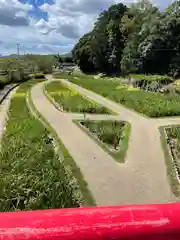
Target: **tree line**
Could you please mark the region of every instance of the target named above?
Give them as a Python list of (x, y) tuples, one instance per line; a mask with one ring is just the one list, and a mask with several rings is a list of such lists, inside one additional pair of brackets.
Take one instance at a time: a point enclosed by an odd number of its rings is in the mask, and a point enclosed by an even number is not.
[(180, 1), (175, 1), (162, 11), (154, 5), (148, 0), (141, 0), (136, 3), (127, 6), (121, 3), (113, 5), (107, 10), (103, 11), (98, 17), (91, 32), (87, 33), (82, 37), (79, 40), (72, 50), (73, 59), (83, 72), (89, 73), (96, 72), (102, 72), (108, 74), (125, 74), (129, 73), (162, 74), (167, 74), (176, 77), (180, 75)]

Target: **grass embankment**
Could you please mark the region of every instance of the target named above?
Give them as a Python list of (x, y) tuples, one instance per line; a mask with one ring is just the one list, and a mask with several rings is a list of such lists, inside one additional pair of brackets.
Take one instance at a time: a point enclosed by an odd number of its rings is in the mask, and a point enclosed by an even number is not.
[(83, 199), (77, 182), (72, 173), (70, 164), (65, 165), (68, 161), (72, 163), (72, 160), (65, 148), (62, 148), (63, 152), (62, 152), (64, 159), (61, 159), (59, 155), (55, 153), (53, 143), (49, 137), (49, 132), (42, 124), (42, 123), (31, 114), (26, 101), (26, 95), (30, 87), (38, 82), (33, 80), (21, 85), (17, 91), (13, 96), (9, 112), (9, 119), (7, 123), (6, 130), (2, 139), (0, 158), (0, 211), (7, 211), (30, 210), (56, 208), (76, 207), (83, 203)]
[(117, 161), (120, 162), (124, 162), (126, 154), (128, 147), (129, 138), (131, 129), (129, 124), (125, 122), (113, 121), (90, 121), (92, 120), (78, 121), (76, 119), (75, 123), (91, 137), (109, 154)]
[(105, 113), (103, 114), (110, 113), (110, 110), (100, 105), (95, 103), (95, 102), (85, 98), (76, 91), (73, 90), (65, 86), (58, 81), (53, 81), (53, 82), (46, 85), (46, 90), (49, 95), (53, 98), (55, 102), (59, 104), (60, 107), (64, 110), (68, 112), (85, 113), (93, 113), (100, 114)]
[[(129, 88), (121, 85), (116, 81), (110, 81), (103, 79), (94, 79), (91, 77), (82, 77), (76, 78), (72, 76), (66, 76), (66, 78), (72, 82), (97, 93), (114, 101), (124, 105), (129, 108), (134, 110), (149, 117), (155, 117), (176, 116), (180, 116), (180, 97), (172, 94), (166, 95), (161, 94), (157, 93), (153, 93), (140, 90), (133, 88)], [(57, 75), (56, 77), (61, 77), (61, 75)], [(65, 78), (65, 74), (62, 76)]]

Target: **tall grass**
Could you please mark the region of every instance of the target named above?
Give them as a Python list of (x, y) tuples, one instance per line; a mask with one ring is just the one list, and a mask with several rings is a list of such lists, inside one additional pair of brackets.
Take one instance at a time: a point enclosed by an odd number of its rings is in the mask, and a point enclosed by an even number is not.
[(22, 84), (13, 97), (12, 100), (9, 112), (9, 119), (7, 123), (6, 130), (3, 137), (0, 155), (0, 211), (7, 211), (30, 210), (55, 208), (78, 207), (82, 201), (82, 197), (76, 180), (73, 176), (70, 168), (64, 165), (63, 159), (60, 158), (54, 151), (53, 143), (49, 137), (49, 133), (46, 128), (42, 125), (40, 121), (33, 117), (29, 110), (26, 100), (26, 93), (31, 86), (38, 82), (30, 81), (29, 82)]
[(62, 109), (68, 112), (91, 113), (109, 113), (110, 111), (104, 107), (84, 97), (77, 92), (65, 86), (58, 81), (54, 81), (48, 84), (47, 83), (46, 89), (50, 96), (59, 104)]
[(114, 101), (124, 105), (127, 107), (145, 115), (151, 117), (177, 116), (180, 116), (180, 97), (172, 94), (166, 95), (161, 94), (157, 93), (153, 93), (121, 86), (117, 81), (110, 81), (102, 79), (94, 79), (90, 77), (82, 77), (76, 78), (72, 77), (67, 78), (72, 82), (97, 93)]
[(87, 120), (83, 121), (75, 120), (74, 122), (84, 131), (91, 137), (109, 154), (118, 162), (124, 162), (128, 148), (130, 132), (131, 132), (131, 127), (129, 123), (120, 121), (95, 121)]

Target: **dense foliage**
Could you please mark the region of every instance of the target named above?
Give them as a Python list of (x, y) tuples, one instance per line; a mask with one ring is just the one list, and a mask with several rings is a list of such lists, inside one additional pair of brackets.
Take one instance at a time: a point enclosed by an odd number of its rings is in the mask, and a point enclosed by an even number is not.
[(64, 86), (58, 81), (54, 81), (51, 83), (47, 84), (46, 89), (47, 91), (50, 95), (59, 105), (62, 109), (68, 112), (72, 112), (89, 113), (107, 113), (110, 111), (109, 110), (102, 106), (94, 102), (87, 99), (81, 95), (79, 93)]
[(131, 85), (132, 83), (133, 87), (139, 88), (143, 90), (148, 90), (153, 92), (157, 92), (163, 89), (164, 86), (168, 87), (173, 81), (174, 80), (170, 77), (166, 75), (153, 75), (135, 74), (130, 74), (129, 76), (131, 80)]
[(72, 52), (75, 61), (84, 72), (91, 72), (95, 71), (109, 73), (116, 73), (120, 71), (124, 73), (156, 73), (161, 74), (163, 73), (177, 77), (180, 75), (180, 66), (179, 62), (180, 58), (180, 1), (176, 1), (169, 5), (168, 8), (161, 11), (148, 0), (139, 0), (138, 2), (130, 5), (128, 7), (120, 3), (113, 5), (107, 10), (102, 12), (99, 16), (92, 31), (84, 35), (75, 46)]
[(72, 64), (73, 63), (73, 59), (72, 56), (63, 56), (58, 53), (59, 54), (54, 55), (55, 65), (54, 63), (55, 67), (60, 67), (63, 63), (67, 63)]
[(100, 71), (109, 73), (116, 72), (120, 71), (120, 63), (122, 51), (124, 47), (124, 37), (119, 27), (121, 19), (126, 11), (127, 11), (127, 7), (120, 3), (111, 6), (108, 10), (103, 11), (99, 16), (94, 26), (92, 32), (85, 34), (79, 41), (74, 48), (72, 52), (75, 61), (80, 67), (84, 72)]

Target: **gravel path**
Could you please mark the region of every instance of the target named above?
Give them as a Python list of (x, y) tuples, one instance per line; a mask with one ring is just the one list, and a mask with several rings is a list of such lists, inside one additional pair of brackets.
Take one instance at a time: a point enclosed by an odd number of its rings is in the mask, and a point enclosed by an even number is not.
[(118, 116), (101, 116), (103, 115), (88, 116), (92, 119), (111, 119), (125, 120), (131, 123), (132, 129), (126, 161), (124, 164), (118, 164), (78, 127), (72, 122), (72, 118), (77, 119), (83, 116), (80, 114), (73, 114), (60, 112), (52, 105), (44, 95), (42, 89), (44, 83), (38, 84), (32, 88), (31, 94), (33, 102), (37, 109), (46, 119), (56, 131), (59, 137), (65, 145), (81, 170), (98, 205), (138, 204), (161, 203), (171, 202), (176, 200), (171, 191), (166, 171), (166, 167), (163, 152), (160, 143), (160, 135), (157, 127), (162, 123), (156, 121), (146, 118), (130, 110), (99, 95), (64, 80), (59, 80), (63, 83), (69, 85), (87, 97), (105, 106), (118, 113)]

